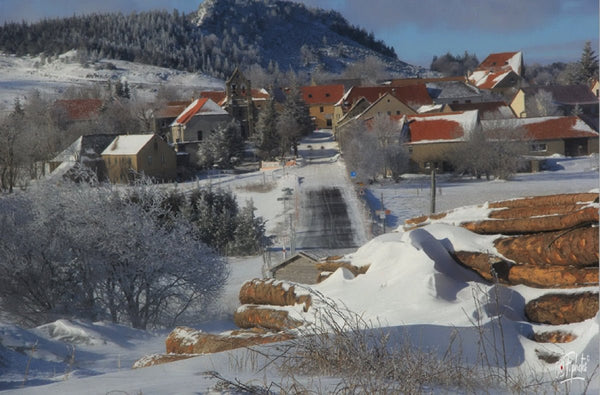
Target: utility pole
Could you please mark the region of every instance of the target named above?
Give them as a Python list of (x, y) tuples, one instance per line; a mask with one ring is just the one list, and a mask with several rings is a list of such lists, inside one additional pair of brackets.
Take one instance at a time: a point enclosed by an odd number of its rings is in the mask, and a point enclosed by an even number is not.
[(432, 163), (431, 166), (431, 195), (430, 210), (430, 214), (434, 214), (436, 210), (436, 201), (435, 203), (436, 197), (436, 167), (434, 163)]

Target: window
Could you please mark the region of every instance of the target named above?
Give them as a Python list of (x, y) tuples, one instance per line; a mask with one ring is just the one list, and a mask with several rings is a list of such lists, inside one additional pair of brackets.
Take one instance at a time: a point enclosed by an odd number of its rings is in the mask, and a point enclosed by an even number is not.
[(391, 111), (387, 111), (387, 115), (390, 116), (391, 115)]
[(546, 152), (547, 150), (547, 144), (543, 143), (532, 143), (530, 146), (530, 151), (533, 152)]
[(202, 141), (203, 139), (203, 131), (201, 130), (200, 129), (197, 133), (197, 139), (198, 141)]
[(401, 113), (398, 109), (396, 112), (396, 115), (401, 115)]
[(324, 112), (324, 107), (322, 106), (320, 106), (320, 111), (321, 113)]
[(330, 94), (329, 93), (325, 93), (325, 97), (330, 97)]
[(332, 126), (332, 121), (331, 119), (327, 119), (326, 121), (326, 125), (328, 126)]
[(150, 155), (148, 155), (147, 160), (148, 165), (152, 165), (152, 156)]
[(314, 97), (312, 95), (312, 94), (309, 93), (308, 96), (310, 98)]

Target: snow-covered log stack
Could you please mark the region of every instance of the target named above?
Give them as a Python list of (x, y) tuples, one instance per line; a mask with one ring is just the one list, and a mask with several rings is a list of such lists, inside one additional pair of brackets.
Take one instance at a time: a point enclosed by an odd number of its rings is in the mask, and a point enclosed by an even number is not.
[[(598, 286), (599, 239), (598, 228), (599, 207), (597, 193), (576, 193), (533, 197), (490, 203), (481, 207), (487, 210), (487, 217), (469, 221), (459, 219), (455, 212), (440, 213), (433, 216), (415, 218), (406, 221), (405, 230), (411, 230), (434, 222), (449, 223), (463, 227), (477, 234), (497, 236), (490, 251), (451, 251), (457, 262), (472, 269), (485, 279), (509, 285), (524, 285), (536, 288), (553, 289), (574, 289)], [(565, 292), (546, 295), (528, 302), (525, 308), (525, 314), (531, 322), (555, 325), (582, 321), (594, 317), (598, 311), (598, 292)]]

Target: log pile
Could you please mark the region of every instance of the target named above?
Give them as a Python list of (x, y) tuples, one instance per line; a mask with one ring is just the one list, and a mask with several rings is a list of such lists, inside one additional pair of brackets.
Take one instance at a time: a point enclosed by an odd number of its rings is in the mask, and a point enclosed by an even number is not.
[[(533, 323), (556, 325), (578, 322), (594, 317), (598, 311), (598, 292), (576, 292), (581, 288), (598, 286), (599, 274), (598, 266), (599, 258), (599, 209), (597, 193), (576, 193), (533, 197), (490, 203), (486, 206), (490, 211), (486, 220), (463, 222), (461, 226), (477, 234), (498, 236), (493, 243), (496, 251), (451, 251), (457, 262), (473, 270), (486, 280), (511, 286), (519, 284), (542, 289), (572, 289), (574, 293), (551, 293), (530, 301), (525, 305), (525, 316)], [(567, 342), (575, 339), (573, 334), (555, 331), (535, 334), (534, 339), (541, 342)], [(447, 212), (427, 217), (420, 217), (406, 221), (406, 229), (412, 229), (437, 221), (444, 223)]]

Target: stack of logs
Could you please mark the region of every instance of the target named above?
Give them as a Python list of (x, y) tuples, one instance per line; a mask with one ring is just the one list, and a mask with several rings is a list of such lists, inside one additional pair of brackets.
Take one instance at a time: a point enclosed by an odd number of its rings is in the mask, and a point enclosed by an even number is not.
[[(574, 292), (551, 292), (528, 302), (525, 308), (525, 314), (529, 322), (554, 325), (580, 322), (594, 317), (598, 311), (598, 291), (579, 292), (575, 289), (598, 286), (599, 239), (598, 234), (598, 193), (577, 193), (534, 197), (491, 203), (488, 207), (492, 209), (487, 220), (461, 223), (461, 226), (475, 233), (487, 235), (498, 235), (494, 242), (497, 254), (456, 250), (453, 254), (457, 262), (472, 269), (485, 279), (508, 285), (522, 284), (531, 287), (549, 289), (572, 289)], [(570, 342), (574, 337), (553, 332), (555, 336), (535, 335), (537, 341)], [(443, 220), (445, 214), (441, 213), (434, 218), (422, 217), (406, 221), (407, 225), (413, 228), (421, 226), (433, 220)]]

